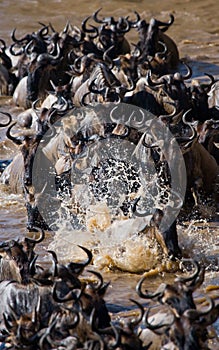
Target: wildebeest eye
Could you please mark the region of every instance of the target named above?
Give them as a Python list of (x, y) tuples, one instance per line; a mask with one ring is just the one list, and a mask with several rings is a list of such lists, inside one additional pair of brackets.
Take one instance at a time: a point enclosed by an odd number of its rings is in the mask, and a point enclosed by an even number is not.
[(172, 306), (173, 307), (174, 307), (180, 303), (180, 301), (178, 297), (174, 296), (169, 298), (166, 300), (166, 302), (167, 304)]
[(167, 96), (167, 94), (168, 93), (164, 92), (164, 90), (161, 90), (159, 94), (159, 95), (163, 97)]
[(75, 147), (78, 145), (79, 145), (79, 140), (75, 140), (73, 141), (72, 142), (72, 146)]

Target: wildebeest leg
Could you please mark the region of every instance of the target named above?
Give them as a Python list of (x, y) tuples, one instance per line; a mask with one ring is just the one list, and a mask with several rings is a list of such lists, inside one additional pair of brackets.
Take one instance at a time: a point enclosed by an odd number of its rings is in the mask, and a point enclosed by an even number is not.
[(178, 258), (180, 258), (182, 257), (182, 253), (180, 248), (178, 244), (178, 237), (177, 233), (176, 220), (174, 220), (174, 221), (168, 229), (162, 233), (164, 240), (168, 250), (168, 254), (171, 256)]
[[(182, 257), (181, 252), (181, 250), (178, 244), (178, 239), (176, 223), (176, 218), (171, 225), (167, 225), (168, 228), (162, 232), (159, 232), (162, 236), (169, 255), (175, 258), (180, 258)], [(160, 209), (156, 209), (154, 213), (151, 222), (152, 226), (153, 225), (160, 231), (159, 229), (161, 225), (161, 223), (163, 219), (165, 220), (164, 212)]]
[(45, 230), (51, 230), (51, 229), (45, 221), (40, 213), (35, 201), (34, 195), (27, 193), (27, 188), (26, 190), (26, 195), (25, 193), (26, 200), (26, 204), (25, 204), (27, 212), (27, 229), (31, 231), (35, 226), (41, 228)]
[(50, 226), (53, 222), (52, 216), (58, 208), (59, 203), (56, 199), (55, 180), (55, 176), (53, 172), (53, 166), (51, 162), (47, 159), (43, 153), (39, 147), (34, 157), (29, 157), (27, 164), (27, 171), (28, 177), (30, 181), (25, 182), (26, 178), (24, 175), (24, 193), (27, 212), (28, 220), (27, 227), (30, 231), (34, 225), (45, 230), (51, 230)]

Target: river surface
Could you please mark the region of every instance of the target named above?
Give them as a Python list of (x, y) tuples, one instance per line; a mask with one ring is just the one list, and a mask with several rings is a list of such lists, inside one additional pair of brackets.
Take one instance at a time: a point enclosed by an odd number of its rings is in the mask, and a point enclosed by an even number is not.
[[(51, 1), (20, 1), (0, 0), (0, 38), (4, 39), (7, 44), (11, 43), (10, 34), (15, 27), (17, 37), (21, 37), (23, 34), (37, 30), (39, 26), (38, 22), (47, 23), (51, 22), (54, 27), (59, 32), (69, 20), (73, 25), (79, 25), (83, 19), (97, 9), (102, 8), (100, 15), (117, 17), (129, 15), (134, 18), (133, 11), (138, 11), (141, 16), (147, 20), (153, 17), (167, 22), (169, 13), (173, 13), (175, 17), (175, 22), (167, 32), (177, 44), (181, 58), (187, 61), (193, 69), (193, 78), (206, 79), (205, 73), (213, 74), (215, 77), (219, 77), (219, 1), (214, 0), (188, 0), (180, 1), (166, 0), (162, 2), (158, 0), (150, 1), (143, 0), (129, 1), (99, 1), (95, 0), (91, 1), (82, 0), (78, 1), (57, 0)], [(205, 221), (194, 220), (178, 227), (180, 245), (185, 256), (193, 257), (205, 263), (207, 269), (205, 282), (197, 294), (202, 294), (208, 285), (219, 285), (219, 224), (217, 220), (209, 224)], [(136, 298), (135, 286), (140, 277), (136, 272), (141, 272), (135, 267), (142, 263), (143, 268), (142, 259), (147, 259), (138, 242), (132, 241), (126, 247), (126, 255), (118, 249), (118, 242), (110, 242), (109, 247), (111, 251), (116, 250), (114, 256), (117, 260), (119, 267), (130, 272), (123, 272), (115, 270), (111, 260), (107, 265), (105, 253), (105, 260), (96, 258), (97, 268), (102, 268), (104, 279), (111, 282), (106, 298), (107, 302), (116, 305), (120, 311), (123, 306), (130, 305), (129, 297)], [(1, 185), (0, 192), (0, 241), (15, 238), (22, 238), (26, 233), (26, 214), (22, 196), (12, 194)], [(59, 259), (67, 260), (74, 259), (74, 254), (79, 254), (76, 249), (71, 250), (71, 244), (75, 248), (77, 244), (90, 243), (88, 239), (68, 232), (67, 225), (59, 234), (48, 233), (43, 245), (38, 248), (41, 260), (46, 263), (46, 250), (49, 245), (57, 250)], [(162, 282), (172, 282), (175, 272), (167, 272), (163, 270), (154, 276), (148, 277), (148, 284), (153, 291)], [(0, 146), (0, 159), (10, 159), (16, 151), (13, 145), (8, 141), (4, 142), (4, 128), (0, 134), (1, 148)], [(1, 98), (0, 106), (8, 109), (9, 100)], [(135, 40), (134, 34), (130, 34), (130, 40)]]

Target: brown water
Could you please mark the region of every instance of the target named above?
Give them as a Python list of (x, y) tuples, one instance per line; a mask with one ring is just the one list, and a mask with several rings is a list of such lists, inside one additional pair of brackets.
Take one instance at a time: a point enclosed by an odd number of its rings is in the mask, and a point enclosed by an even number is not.
[[(142, 17), (149, 21), (152, 16), (164, 21), (169, 20), (168, 13), (174, 13), (175, 21), (167, 33), (174, 39), (178, 46), (181, 58), (187, 59), (193, 70), (193, 77), (203, 78), (205, 73), (212, 73), (215, 77), (219, 76), (219, 1), (213, 0), (185, 0), (181, 1), (166, 0), (162, 2), (160, 0), (148, 1), (139, 0), (133, 1), (119, 1), (109, 0), (104, 2), (95, 0), (91, 1), (81, 0), (76, 2), (67, 0), (57, 1), (21, 1), (0, 0), (0, 38), (4, 38), (7, 44), (11, 42), (9, 33), (16, 27), (17, 38), (28, 32), (32, 32), (39, 28), (38, 22), (47, 23), (51, 22), (56, 30), (62, 30), (68, 20), (75, 25), (80, 25), (82, 19), (101, 7), (103, 16), (132, 16), (133, 11), (137, 10)], [(219, 272), (210, 270), (211, 267), (219, 267), (219, 228), (218, 223), (209, 224), (204, 223), (193, 223), (179, 228), (179, 239), (184, 255), (198, 258), (209, 266), (209, 271), (206, 275), (206, 281), (203, 285), (204, 289), (208, 284), (219, 284)], [(0, 240), (23, 237), (25, 233), (26, 214), (24, 208), (24, 202), (21, 196), (11, 194), (0, 187)], [(136, 297), (135, 286), (140, 276), (134, 274), (108, 271), (103, 271), (105, 280), (111, 280), (111, 284), (106, 298), (109, 303), (114, 303), (118, 305), (128, 305), (130, 297)], [(149, 278), (148, 282), (152, 289), (164, 281), (171, 281), (175, 274), (162, 272), (156, 277)], [(53, 242), (53, 234), (48, 234), (44, 246), (39, 248), (39, 253), (42, 259), (48, 244)], [(1, 159), (10, 158), (8, 144), (1, 144), (0, 153)], [(0, 107), (5, 106), (5, 99), (0, 99)], [(133, 248), (132, 254), (133, 260), (136, 255)], [(4, 130), (2, 128), (0, 137), (3, 138)], [(134, 34), (130, 34), (130, 39), (134, 40)], [(66, 248), (69, 243), (67, 240)]]

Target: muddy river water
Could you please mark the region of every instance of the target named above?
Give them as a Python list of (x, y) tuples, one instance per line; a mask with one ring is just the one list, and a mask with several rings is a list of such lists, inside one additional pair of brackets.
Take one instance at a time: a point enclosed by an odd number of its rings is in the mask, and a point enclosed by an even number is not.
[[(63, 29), (68, 19), (73, 25), (80, 25), (81, 20), (102, 6), (103, 16), (132, 16), (135, 9), (146, 20), (152, 17), (165, 21), (169, 20), (169, 13), (173, 13), (176, 21), (167, 32), (177, 44), (181, 57), (189, 63), (193, 71), (193, 77), (202, 80), (206, 79), (205, 72), (219, 78), (219, 2), (215, 0), (186, 0), (182, 1), (166, 0), (162, 2), (158, 0), (150, 1), (145, 0), (127, 1), (118, 1), (114, 0), (102, 1), (95, 0), (91, 1), (83, 0), (78, 1), (58, 0), (50, 1), (24, 0), (15, 1), (9, 0), (0, 0), (0, 38), (4, 39), (7, 44), (11, 44), (10, 33), (16, 27), (16, 32), (18, 37), (26, 33), (31, 32), (39, 28), (38, 22), (45, 23), (51, 22), (57, 31)], [(115, 242), (104, 241), (103, 247), (107, 248), (103, 259), (96, 257), (95, 264), (102, 269), (104, 279), (111, 282), (106, 298), (107, 302), (114, 305), (119, 310), (130, 304), (129, 297), (138, 298), (134, 288), (140, 277), (137, 272), (142, 272), (139, 265), (146, 269), (146, 265), (141, 262), (148, 259), (139, 241), (124, 237), (127, 241), (125, 254), (121, 247), (122, 243), (114, 236)], [(207, 268), (205, 282), (196, 295), (202, 294), (208, 285), (219, 285), (219, 222), (215, 220), (209, 223), (195, 219), (178, 227), (180, 245), (185, 256), (194, 257), (204, 263)], [(26, 214), (22, 196), (11, 193), (1, 185), (0, 190), (0, 241), (15, 238), (22, 238), (26, 233)], [(47, 233), (46, 239), (43, 245), (37, 249), (41, 260), (47, 263), (46, 252), (48, 245), (56, 250), (60, 259), (69, 260), (78, 257), (77, 244), (86, 244), (95, 249), (92, 245), (95, 238), (83, 237), (76, 232), (69, 232), (66, 224), (59, 233)], [(162, 282), (172, 282), (176, 272), (166, 272), (161, 270), (156, 276), (148, 276), (148, 285), (153, 290)], [(0, 152), (0, 159), (10, 159), (14, 153), (14, 149), (11, 143), (2, 144), (5, 130), (1, 129), (0, 138), (1, 145)], [(118, 268), (129, 272), (123, 272), (115, 269), (109, 252), (115, 250), (112, 254)], [(0, 107), (6, 107), (9, 100), (1, 98)], [(218, 332), (219, 336), (219, 325), (217, 325)], [(134, 41), (134, 37), (129, 39)]]

